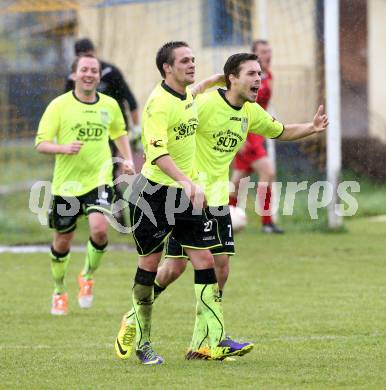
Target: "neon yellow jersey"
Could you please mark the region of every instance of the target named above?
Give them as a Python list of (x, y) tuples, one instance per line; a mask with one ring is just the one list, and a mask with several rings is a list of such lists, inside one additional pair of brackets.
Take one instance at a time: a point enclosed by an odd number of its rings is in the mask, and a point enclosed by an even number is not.
[(112, 158), (108, 141), (109, 137), (114, 140), (126, 134), (123, 116), (117, 102), (112, 98), (101, 93), (97, 93), (98, 101), (90, 104), (79, 101), (71, 91), (54, 99), (47, 107), (41, 119), (35, 141), (35, 146), (44, 141), (56, 142), (58, 144), (68, 144), (75, 141), (80, 141), (84, 143), (77, 155), (56, 154), (52, 188), (52, 194), (63, 196), (80, 196), (101, 185), (112, 185)]
[(234, 157), (245, 141), (249, 131), (270, 138), (277, 138), (284, 130), (284, 125), (271, 117), (259, 104), (246, 102), (241, 108), (232, 106), (226, 99), (224, 90), (220, 89), (208, 93), (200, 94), (196, 98), (199, 120), (199, 126), (197, 130), (196, 140), (197, 144), (196, 163), (201, 185), (203, 186), (209, 206), (219, 206), (228, 204), (229, 192), (229, 167)]
[(194, 161), (196, 149), (195, 137), (198, 121), (196, 106), (191, 93), (187, 87), (185, 95), (181, 95), (170, 88), (162, 81), (152, 92), (144, 108), (142, 119), (142, 142), (144, 146), (145, 162), (141, 173), (148, 179), (160, 184), (167, 186), (180, 187), (180, 185), (162, 171), (155, 163), (158, 158), (164, 155), (170, 155), (179, 169), (190, 178), (193, 179), (194, 173)]

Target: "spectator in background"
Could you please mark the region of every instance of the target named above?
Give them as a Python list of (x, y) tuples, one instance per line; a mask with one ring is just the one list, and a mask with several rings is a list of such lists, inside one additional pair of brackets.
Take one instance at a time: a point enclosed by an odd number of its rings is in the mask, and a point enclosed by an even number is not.
[[(123, 115), (126, 125), (127, 131), (130, 124), (126, 115), (127, 105), (130, 111), (130, 116), (132, 127), (131, 139), (134, 150), (140, 143), (140, 136), (141, 134), (139, 122), (139, 117), (136, 100), (122, 74), (118, 68), (111, 64), (100, 60), (101, 68), (101, 78), (100, 83), (97, 88), (98, 92), (105, 94), (113, 98), (117, 101)], [(96, 56), (93, 42), (87, 38), (76, 40), (74, 47), (76, 57), (89, 54)], [(73, 75), (71, 72), (66, 79), (65, 91), (67, 92), (74, 89), (74, 84)], [(117, 211), (114, 215), (118, 223), (125, 227), (126, 225), (123, 211)], [(115, 181), (122, 171), (120, 163), (113, 163), (113, 177)], [(114, 143), (110, 140), (110, 146), (113, 158), (119, 156), (119, 152)], [(117, 201), (122, 200), (122, 193), (119, 184), (114, 186)]]
[[(276, 178), (275, 168), (273, 162), (268, 156), (265, 146), (265, 138), (261, 135), (255, 134), (249, 131), (245, 145), (239, 151), (235, 158), (231, 180), (235, 187), (235, 192), (231, 192), (229, 203), (231, 205), (236, 206), (237, 202), (237, 193), (241, 179), (254, 172), (258, 175), (259, 180), (257, 190), (262, 218), (262, 232), (267, 233), (284, 233), (284, 230), (277, 226), (273, 221), (271, 211), (271, 187)], [(272, 74), (270, 68), (272, 54), (272, 50), (268, 41), (264, 40), (255, 40), (252, 46), (252, 52), (258, 56), (262, 72), (261, 75), (261, 85), (258, 92), (257, 103), (267, 111), (272, 93)]]

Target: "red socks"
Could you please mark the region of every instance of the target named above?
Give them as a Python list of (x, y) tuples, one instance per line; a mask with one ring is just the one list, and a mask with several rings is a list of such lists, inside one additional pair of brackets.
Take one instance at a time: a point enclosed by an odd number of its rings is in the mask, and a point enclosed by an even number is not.
[(272, 221), (271, 208), (271, 199), (272, 195), (271, 186), (261, 185), (260, 182), (258, 187), (257, 192), (259, 199), (261, 215), (262, 220), (262, 224), (270, 224), (274, 221)]

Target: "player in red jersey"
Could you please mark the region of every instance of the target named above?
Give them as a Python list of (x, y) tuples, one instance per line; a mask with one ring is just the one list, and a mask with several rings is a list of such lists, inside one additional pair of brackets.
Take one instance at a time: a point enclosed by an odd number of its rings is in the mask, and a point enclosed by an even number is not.
[[(259, 181), (257, 190), (262, 218), (262, 231), (266, 233), (284, 233), (284, 231), (273, 222), (271, 211), (271, 186), (276, 177), (274, 166), (265, 149), (265, 138), (259, 134), (248, 133), (246, 142), (235, 157), (232, 176), (231, 180), (235, 187), (235, 191), (230, 193), (229, 204), (235, 206), (237, 202), (237, 196), (240, 180), (245, 177), (254, 172), (258, 175)], [(268, 107), (272, 92), (272, 75), (270, 69), (272, 50), (268, 41), (264, 40), (255, 40), (252, 46), (252, 52), (258, 56), (262, 71), (261, 80), (261, 85), (258, 93), (257, 102), (266, 110)]]

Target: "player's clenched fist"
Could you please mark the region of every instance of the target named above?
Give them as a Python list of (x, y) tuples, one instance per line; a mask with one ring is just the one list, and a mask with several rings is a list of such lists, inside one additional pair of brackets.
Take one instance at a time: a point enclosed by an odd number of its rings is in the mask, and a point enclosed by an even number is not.
[(62, 146), (62, 153), (65, 154), (78, 154), (83, 145), (83, 142), (81, 141), (75, 141), (69, 144), (63, 145)]
[(124, 160), (123, 164), (122, 165), (123, 174), (124, 173), (131, 175), (135, 174), (136, 173), (135, 170), (134, 162), (131, 160)]

